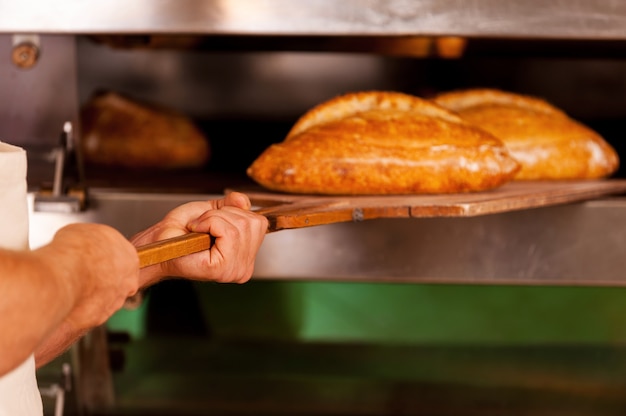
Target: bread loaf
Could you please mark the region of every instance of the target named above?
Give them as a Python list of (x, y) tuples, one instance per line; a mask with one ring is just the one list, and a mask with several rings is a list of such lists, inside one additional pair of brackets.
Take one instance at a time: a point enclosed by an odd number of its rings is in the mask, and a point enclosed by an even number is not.
[(283, 142), (270, 146), (249, 166), (248, 175), (260, 184), (271, 190), (295, 193), (363, 195), (451, 193), (487, 190), (501, 185), (511, 179), (520, 168), (501, 141), (491, 135), (464, 122), (456, 115), (425, 100), (405, 94), (371, 91), (344, 95), (317, 106), (299, 119)]
[(112, 92), (107, 92), (95, 96), (81, 109), (82, 148), (86, 162), (101, 165), (135, 168), (188, 168), (202, 166), (208, 161), (210, 153), (209, 141), (188, 118), (171, 110), (145, 104)]
[(430, 116), (456, 123), (461, 121), (460, 117), (441, 107), (412, 95), (397, 92), (367, 91), (350, 93), (336, 97), (320, 104), (308, 111), (298, 119), (287, 135), (286, 140), (291, 138), (314, 126), (340, 120), (352, 115), (373, 110), (383, 110), (412, 111), (417, 112), (425, 116)]
[(522, 166), (515, 179), (524, 180), (563, 179), (589, 179), (605, 177), (613, 173), (618, 168), (619, 160), (616, 152), (602, 137), (589, 128), (567, 116), (564, 112), (541, 99), (490, 89), (472, 89), (441, 94), (434, 99), (435, 103), (456, 112), (466, 121), (493, 134), (504, 142), (513, 156)]

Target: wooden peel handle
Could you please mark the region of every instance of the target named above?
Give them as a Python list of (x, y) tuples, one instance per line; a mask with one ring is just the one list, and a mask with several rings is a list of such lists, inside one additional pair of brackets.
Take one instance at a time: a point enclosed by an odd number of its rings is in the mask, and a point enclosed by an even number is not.
[(137, 252), (139, 256), (140, 266), (142, 268), (157, 264), (180, 257), (205, 250), (210, 249), (214, 242), (214, 238), (208, 234), (202, 233), (190, 233), (184, 235), (148, 244), (137, 248)]

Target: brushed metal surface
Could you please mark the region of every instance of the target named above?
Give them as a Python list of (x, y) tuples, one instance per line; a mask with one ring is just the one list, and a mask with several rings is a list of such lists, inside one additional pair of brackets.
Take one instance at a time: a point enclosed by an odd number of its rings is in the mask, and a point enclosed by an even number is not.
[(14, 43), (13, 36), (0, 34), (0, 56), (5, 58), (0, 58), (0, 140), (28, 149), (29, 166), (28, 171), (29, 185), (38, 187), (44, 182), (52, 182), (54, 175), (54, 161), (50, 153), (53, 147), (58, 146), (60, 136), (66, 122), (71, 122), (77, 132), (79, 131), (78, 114), (79, 105), (78, 98), (78, 78), (76, 42), (76, 36), (42, 36), (38, 37), (40, 56), (32, 67), (26, 69), (16, 66), (10, 58)]
[[(626, 198), (614, 198), (566, 205), (466, 218), (389, 219), (327, 225), (296, 230), (286, 230), (267, 235), (257, 258), (254, 279), (319, 280), (386, 282), (491, 284), (622, 286), (626, 284), (626, 258), (623, 254), (626, 243)], [(36, 247), (47, 242), (58, 228), (70, 222), (91, 221), (109, 224), (129, 236), (150, 225), (173, 207), (192, 200), (215, 198), (220, 195), (158, 194), (142, 194), (93, 191), (90, 210), (73, 214), (31, 212), (31, 246)]]
[(337, 280), (446, 283), (623, 285), (626, 280), (626, 257), (622, 254), (626, 241), (623, 225), (626, 224), (625, 199), (602, 203), (592, 202), (466, 218), (413, 219), (399, 220), (376, 220), (369, 222), (339, 224), (308, 229), (290, 230), (268, 236), (258, 259), (256, 270), (256, 277), (288, 279), (314, 279), (324, 277)]
[(18, 68), (10, 59), (13, 44), (12, 35), (0, 35), (0, 78), (0, 140), (20, 146), (52, 147), (57, 145), (65, 122), (70, 121), (74, 126), (78, 126), (78, 78), (76, 62), (76, 40), (74, 36), (40, 36), (41, 56), (31, 69)]
[(558, 1), (528, 0), (390, 0), (312, 0), (304, 1), (282, 0), (135, 0), (131, 2), (120, 0), (65, 0), (57, 3), (38, 0), (0, 0), (0, 32), (67, 33), (190, 33), (201, 34), (344, 35), (404, 35), (411, 34), (589, 39), (626, 39), (626, 3), (612, 0), (591, 1), (581, 0)]

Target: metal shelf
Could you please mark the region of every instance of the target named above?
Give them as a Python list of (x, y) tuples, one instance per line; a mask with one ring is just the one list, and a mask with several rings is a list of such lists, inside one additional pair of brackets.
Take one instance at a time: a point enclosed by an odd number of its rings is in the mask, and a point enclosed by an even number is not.
[(626, 223), (626, 199), (616, 198), (467, 218), (387, 219), (283, 231), (267, 236), (257, 261), (255, 271), (257, 278), (378, 282), (490, 284), (623, 286), (626, 282), (624, 272), (626, 265), (623, 249), (626, 245), (626, 237), (620, 224)]
[(107, 34), (137, 33), (231, 35), (368, 35), (394, 36), (415, 35), (455, 35), (473, 37), (538, 38), (603, 40), (610, 39), (626, 39), (626, 3), (606, 0), (597, 1), (573, 0), (562, 2), (499, 0), (341, 0), (311, 0), (307, 1), (277, 0), (137, 0), (130, 2), (123, 0), (65, 0), (61, 2), (50, 2), (38, 0), (0, 0), (0, 33)]

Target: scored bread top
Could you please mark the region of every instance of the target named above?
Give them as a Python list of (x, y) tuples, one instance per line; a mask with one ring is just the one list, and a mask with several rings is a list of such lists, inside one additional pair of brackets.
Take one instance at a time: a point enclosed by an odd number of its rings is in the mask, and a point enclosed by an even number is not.
[(503, 141), (522, 167), (515, 179), (537, 180), (548, 179), (592, 179), (608, 176), (616, 170), (619, 164), (617, 153), (600, 135), (584, 125), (570, 118), (567, 114), (543, 100), (538, 98), (489, 89), (471, 89), (441, 94), (433, 99), (436, 103), (457, 112), (464, 120), (491, 133)]
[(285, 141), (315, 126), (339, 120), (356, 114), (373, 110), (388, 110), (411, 111), (457, 123), (462, 121), (457, 115), (431, 102), (412, 95), (397, 92), (383, 91), (366, 91), (349, 93), (333, 98), (314, 107), (299, 118), (287, 135)]
[(561, 115), (567, 117), (565, 113), (541, 98), (513, 93), (494, 89), (482, 88), (471, 89), (447, 92), (438, 95), (432, 100), (437, 104), (454, 112), (461, 113), (465, 110), (483, 106), (501, 106), (514, 107), (531, 111), (555, 115)]

